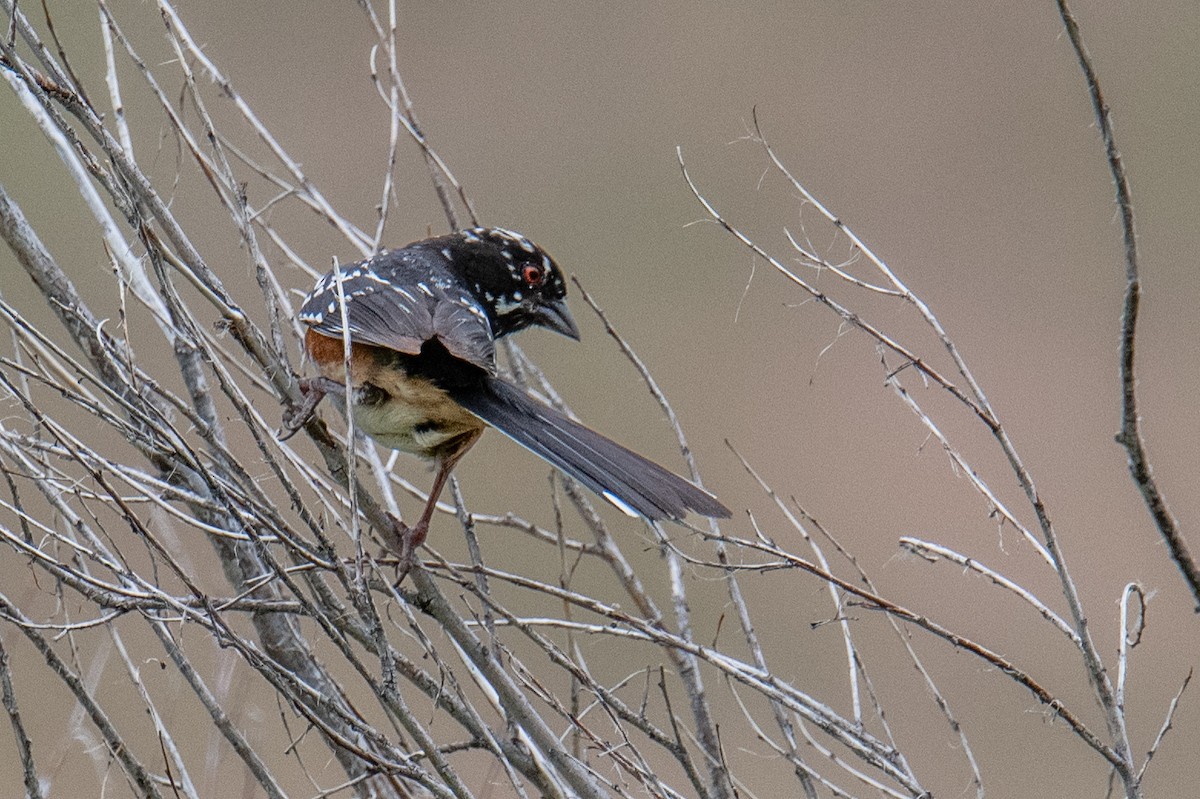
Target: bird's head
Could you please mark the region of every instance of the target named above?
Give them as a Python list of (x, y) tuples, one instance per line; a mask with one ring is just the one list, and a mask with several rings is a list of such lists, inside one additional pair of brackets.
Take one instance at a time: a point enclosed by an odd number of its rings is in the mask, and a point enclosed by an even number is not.
[(547, 253), (524, 236), (502, 228), (473, 228), (448, 235), (429, 243), (448, 249), (451, 268), (461, 276), (488, 315), (494, 337), (499, 337), (533, 326), (541, 326), (578, 341), (579, 331), (566, 305), (566, 284), (562, 272)]

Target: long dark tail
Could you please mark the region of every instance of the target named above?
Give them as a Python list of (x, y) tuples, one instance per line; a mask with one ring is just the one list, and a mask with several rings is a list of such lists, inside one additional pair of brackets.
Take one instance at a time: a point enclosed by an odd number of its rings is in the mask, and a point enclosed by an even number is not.
[(712, 495), (668, 470), (569, 418), (530, 396), (519, 388), (502, 380), (489, 378), (480, 386), (450, 390), (451, 396), (470, 412), (631, 515), (639, 514), (653, 520), (684, 518), (689, 510), (710, 517), (728, 518), (732, 513)]

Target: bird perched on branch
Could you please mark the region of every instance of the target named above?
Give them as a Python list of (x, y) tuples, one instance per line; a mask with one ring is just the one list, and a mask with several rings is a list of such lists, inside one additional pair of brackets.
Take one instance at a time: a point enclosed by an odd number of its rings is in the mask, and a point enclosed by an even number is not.
[[(415, 526), (393, 520), (402, 568), (406, 571), (425, 538), (438, 497), (453, 468), (490, 425), (629, 514), (656, 520), (681, 520), (690, 510), (709, 517), (728, 517), (731, 512), (710, 493), (555, 410), (498, 374), (494, 340), (530, 327), (543, 327), (577, 340), (580, 335), (565, 302), (566, 286), (560, 269), (544, 251), (519, 234), (499, 228), (475, 228), (417, 242), (332, 271), (319, 280), (298, 313), (306, 327), (305, 348), (320, 375), (301, 381), (305, 401), (284, 420), (288, 436), (306, 424), (325, 394), (345, 394), (348, 375), (354, 426), (385, 446), (433, 460), (436, 470), (428, 500)], [(349, 363), (345, 357), (344, 330), (349, 340)]]

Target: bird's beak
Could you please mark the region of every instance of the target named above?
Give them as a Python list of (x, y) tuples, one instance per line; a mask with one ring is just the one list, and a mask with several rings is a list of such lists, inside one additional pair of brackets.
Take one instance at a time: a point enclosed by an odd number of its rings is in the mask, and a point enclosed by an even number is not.
[(556, 332), (575, 340), (580, 340), (580, 333), (563, 298), (554, 302), (541, 304), (534, 310), (533, 314), (538, 325)]

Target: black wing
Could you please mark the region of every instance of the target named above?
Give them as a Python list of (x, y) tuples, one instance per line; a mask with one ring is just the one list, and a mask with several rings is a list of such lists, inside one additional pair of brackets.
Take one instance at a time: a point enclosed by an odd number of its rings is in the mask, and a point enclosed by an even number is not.
[(485, 311), (439, 264), (431, 261), (439, 256), (429, 251), (405, 249), (380, 255), (370, 260), (342, 267), (320, 279), (299, 310), (299, 319), (317, 332), (333, 338), (341, 338), (343, 317), (338, 298), (338, 282), (345, 301), (345, 318), (350, 338), (354, 342), (388, 348), (417, 356), (425, 342), (437, 338), (452, 355), (491, 373), (495, 373), (495, 353), (492, 333)]
[(489, 377), (478, 383), (448, 388), (452, 398), (473, 414), (631, 515), (641, 515), (652, 520), (683, 519), (690, 510), (709, 517), (728, 518), (731, 512), (712, 495), (677, 475), (536, 400), (517, 387), (497, 378)]

